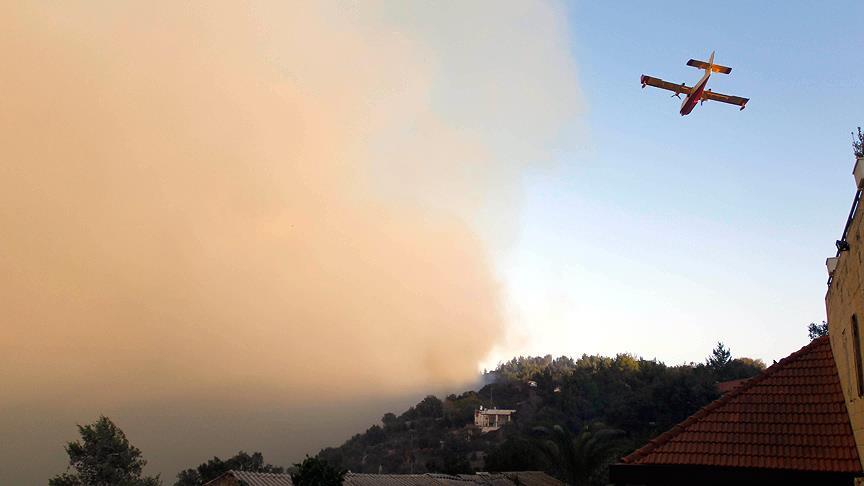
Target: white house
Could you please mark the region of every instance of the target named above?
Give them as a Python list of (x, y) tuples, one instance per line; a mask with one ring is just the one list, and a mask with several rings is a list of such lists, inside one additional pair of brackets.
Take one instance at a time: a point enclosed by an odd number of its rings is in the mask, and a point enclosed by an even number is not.
[(503, 409), (484, 409), (481, 405), (480, 409), (475, 411), (474, 424), (481, 429), (482, 433), (498, 430), (502, 426), (512, 421), (512, 414), (516, 412), (516, 410)]

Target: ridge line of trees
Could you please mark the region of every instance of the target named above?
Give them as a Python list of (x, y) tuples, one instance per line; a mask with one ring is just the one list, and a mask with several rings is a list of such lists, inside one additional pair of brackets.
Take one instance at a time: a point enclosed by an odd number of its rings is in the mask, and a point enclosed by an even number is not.
[[(216, 457), (178, 473), (174, 486), (200, 486), (230, 470), (275, 473), (289, 472), (295, 485), (335, 486), (341, 483), (347, 470), (369, 473), (436, 472), (458, 474), (486, 471), (542, 470), (574, 485), (605, 485), (607, 464), (682, 420), (718, 396), (716, 382), (753, 376), (766, 367), (761, 360), (733, 357), (730, 349), (720, 342), (703, 362), (671, 366), (621, 353), (613, 357), (585, 355), (577, 359), (566, 357), (517, 357), (484, 374), (487, 384), (478, 390), (449, 395), (443, 399), (429, 395), (401, 414), (387, 413), (375, 424), (338, 447), (326, 448), (288, 469), (267, 463), (260, 452), (240, 452), (225, 460)], [(67, 471), (51, 479), (48, 486), (161, 486), (161, 477), (142, 474), (146, 463), (140, 450), (131, 445), (122, 430), (107, 417), (101, 416), (95, 423), (78, 427), (81, 438), (66, 445), (69, 462)], [(495, 432), (483, 434), (473, 425), (474, 413), (481, 406), (517, 409), (514, 422)]]

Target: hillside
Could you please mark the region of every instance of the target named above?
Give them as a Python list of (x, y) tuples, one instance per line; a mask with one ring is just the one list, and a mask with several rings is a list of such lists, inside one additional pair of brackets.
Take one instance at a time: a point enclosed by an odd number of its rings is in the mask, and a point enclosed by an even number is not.
[[(705, 363), (672, 366), (623, 354), (613, 357), (584, 355), (576, 360), (566, 357), (521, 357), (502, 364), (484, 375), (486, 385), (479, 390), (445, 397), (428, 396), (400, 415), (388, 413), (376, 424), (337, 447), (323, 449), (318, 456), (335, 465), (356, 472), (396, 473), (425, 472), (466, 473), (474, 471), (544, 470), (560, 478), (580, 482), (602, 481), (602, 469), (599, 465), (629, 451), (683, 419), (718, 396), (716, 384), (722, 381), (753, 376), (765, 367), (761, 361), (745, 358), (733, 359), (721, 345)], [(474, 411), (480, 407), (516, 409), (513, 423), (483, 435), (473, 424)]]

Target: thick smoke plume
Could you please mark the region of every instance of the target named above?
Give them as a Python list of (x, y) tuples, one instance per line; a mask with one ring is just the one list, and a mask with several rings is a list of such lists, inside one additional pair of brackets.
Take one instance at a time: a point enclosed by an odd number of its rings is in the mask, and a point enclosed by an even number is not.
[[(508, 234), (520, 171), (528, 161), (545, 159), (545, 150), (579, 108), (562, 12), (554, 6), (531, 2), (422, 4), (323, 3), (149, 2), (7, 2), (0, 9), (0, 229), (0, 307), (3, 311), (0, 351), (0, 437), (27, 436), (25, 441), (3, 440), (0, 483), (44, 482), (47, 472), (62, 469), (62, 441), (74, 435), (74, 424), (111, 411), (135, 443), (136, 429), (154, 466), (170, 475), (213, 454), (271, 447), (269, 460), (285, 463), (320, 446), (311, 431), (292, 443), (287, 422), (269, 421), (287, 432), (280, 440), (249, 437), (261, 427), (237, 427), (237, 415), (278, 417), (276, 410), (414, 393), (473, 380), (477, 365), (503, 332), (501, 298), (489, 256), (489, 245)], [(198, 417), (201, 430), (231, 429), (233, 433), (173, 449), (183, 434), (180, 417)]]

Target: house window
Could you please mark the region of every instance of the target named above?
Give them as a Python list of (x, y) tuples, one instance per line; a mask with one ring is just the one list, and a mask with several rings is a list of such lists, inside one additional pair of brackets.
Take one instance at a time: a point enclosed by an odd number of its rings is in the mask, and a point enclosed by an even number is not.
[(852, 317), (852, 331), (853, 349), (855, 364), (857, 384), (857, 393), (859, 398), (864, 396), (864, 367), (862, 367), (862, 360), (860, 338), (859, 327), (857, 318), (854, 314)]

